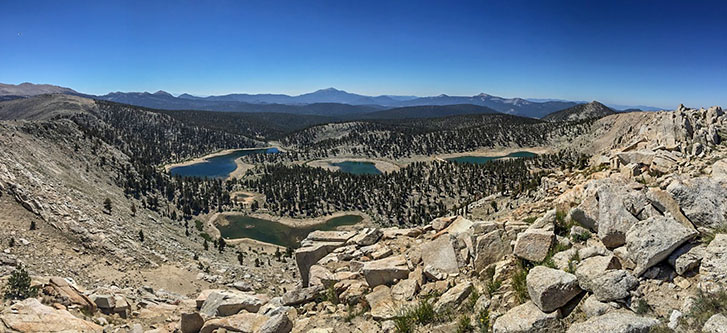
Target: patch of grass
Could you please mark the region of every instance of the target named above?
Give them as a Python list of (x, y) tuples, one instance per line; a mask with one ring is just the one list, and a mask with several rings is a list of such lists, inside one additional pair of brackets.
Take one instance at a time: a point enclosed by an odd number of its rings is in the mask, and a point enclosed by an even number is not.
[(436, 314), (431, 303), (427, 300), (421, 300), (418, 305), (414, 307), (411, 313), (412, 319), (413, 317), (414, 322), (420, 325), (425, 325), (434, 322), (436, 318)]
[(531, 224), (536, 220), (537, 220), (537, 217), (536, 216), (532, 216), (532, 217), (525, 218), (523, 221), (526, 223)]
[(402, 313), (394, 318), (393, 319), (395, 331), (399, 333), (408, 333), (413, 332), (414, 326), (413, 322), (409, 316), (402, 312)]
[(686, 316), (688, 327), (696, 331), (701, 330), (707, 320), (715, 314), (727, 312), (727, 290), (724, 289), (716, 293), (706, 294), (708, 293), (699, 292), (690, 311)]
[(648, 303), (648, 302), (643, 299), (639, 299), (637, 302), (635, 310), (636, 313), (642, 315), (647, 313), (651, 311), (651, 307)]
[(201, 236), (205, 241), (210, 242), (214, 241), (213, 240), (212, 237), (208, 234), (203, 232), (203, 233), (200, 234), (200, 238)]
[(456, 332), (459, 333), (466, 333), (473, 332), (474, 328), (470, 321), (470, 320), (466, 315), (462, 315), (459, 319), (457, 325)]
[(676, 332), (668, 327), (667, 325), (662, 323), (656, 326), (652, 326), (649, 330), (649, 333), (671, 333)]
[(512, 286), (513, 287), (518, 304), (523, 304), (529, 299), (529, 295), (527, 290), (526, 279), (528, 273), (528, 269), (526, 264), (522, 260), (518, 262), (517, 269), (511, 278)]
[(584, 242), (591, 238), (593, 236), (592, 235), (589, 231), (585, 231), (581, 233), (579, 233), (571, 234), (571, 237), (574, 242)]
[(202, 221), (198, 220), (196, 220), (194, 221), (195, 225), (195, 227), (200, 233), (203, 229), (203, 225)]
[(714, 229), (713, 231), (705, 233), (701, 236), (701, 240), (703, 244), (708, 245), (713, 241), (717, 234), (727, 234), (727, 225), (721, 225)]
[(467, 304), (470, 311), (474, 312), (475, 308), (475, 307), (480, 296), (478, 291), (474, 287), (468, 298), (468, 302)]
[(556, 210), (556, 217), (555, 221), (554, 230), (555, 234), (559, 236), (566, 236), (569, 234), (570, 230), (576, 223), (571, 219), (566, 219), (567, 215), (567, 212), (560, 210)]
[(496, 280), (492, 280), (487, 283), (487, 288), (488, 294), (491, 298), (493, 294), (499, 290), (502, 285), (502, 281), (498, 279)]
[(580, 262), (580, 257), (578, 251), (574, 251), (576, 252), (570, 257), (568, 262), (568, 266), (566, 270), (568, 273), (575, 274), (577, 263)]

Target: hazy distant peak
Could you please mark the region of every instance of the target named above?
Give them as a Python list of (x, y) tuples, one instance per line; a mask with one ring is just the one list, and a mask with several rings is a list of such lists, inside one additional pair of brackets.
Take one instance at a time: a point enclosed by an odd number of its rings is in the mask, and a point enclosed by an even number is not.
[(57, 93), (68, 94), (77, 94), (77, 92), (69, 88), (46, 84), (35, 84), (27, 82), (22, 83), (17, 85), (0, 83), (0, 96), (5, 96), (9, 95), (18, 96), (32, 96), (44, 94), (53, 94)]
[(174, 96), (167, 92), (162, 90), (159, 90), (152, 94), (154, 95), (163, 96), (167, 96), (172, 97)]

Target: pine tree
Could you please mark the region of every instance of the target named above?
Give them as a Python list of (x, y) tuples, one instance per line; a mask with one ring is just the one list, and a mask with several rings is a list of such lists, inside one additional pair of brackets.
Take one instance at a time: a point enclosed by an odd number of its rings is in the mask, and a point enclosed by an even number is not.
[(37, 228), (36, 223), (35, 221), (31, 221), (30, 226), (30, 230), (36, 230)]
[(203, 243), (203, 247), (205, 251), (209, 249), (209, 246), (207, 240), (205, 239)]
[(29, 275), (22, 265), (19, 265), (17, 269), (12, 273), (7, 283), (4, 295), (5, 299), (11, 299), (20, 300), (36, 296), (38, 293), (38, 286), (31, 286), (31, 279)]
[(140, 230), (138, 235), (140, 242), (144, 242), (144, 235), (143, 230)]
[(112, 210), (112, 204), (110, 199), (108, 198), (107, 197), (104, 201), (104, 209), (108, 212), (106, 213), (111, 214)]
[(223, 253), (225, 248), (226, 243), (224, 239), (222, 238), (220, 238), (218, 242), (218, 247), (219, 253)]
[[(137, 210), (136, 207), (134, 203), (132, 203), (130, 208), (131, 210), (132, 216), (136, 216), (136, 214)], [(110, 208), (110, 204), (109, 202), (109, 206)]]

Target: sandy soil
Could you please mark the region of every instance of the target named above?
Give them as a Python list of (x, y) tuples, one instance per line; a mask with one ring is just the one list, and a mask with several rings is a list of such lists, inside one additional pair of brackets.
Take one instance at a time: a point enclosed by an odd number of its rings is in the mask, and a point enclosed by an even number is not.
[(245, 175), (245, 173), (255, 167), (253, 166), (255, 165), (242, 162), (241, 158), (239, 158), (235, 160), (235, 162), (237, 167), (234, 171), (229, 174), (228, 179), (236, 178), (240, 178)]
[(316, 160), (306, 162), (305, 164), (312, 167), (319, 167), (330, 170), (335, 171), (341, 169), (338, 167), (331, 164), (336, 163), (347, 161), (365, 162), (369, 162), (374, 163), (375, 167), (382, 172), (386, 173), (389, 172), (397, 171), (401, 168), (397, 164), (387, 161), (375, 159), (352, 157), (350, 158), (340, 157)]

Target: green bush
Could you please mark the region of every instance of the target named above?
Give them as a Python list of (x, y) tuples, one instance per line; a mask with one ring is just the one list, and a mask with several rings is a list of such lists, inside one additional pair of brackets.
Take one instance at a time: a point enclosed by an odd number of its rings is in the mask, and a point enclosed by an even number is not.
[(4, 296), (5, 299), (11, 299), (20, 300), (37, 296), (38, 292), (38, 288), (35, 286), (31, 286), (31, 278), (25, 269), (20, 264), (14, 272), (12, 272), (5, 289)]
[(471, 323), (469, 317), (465, 316), (467, 315), (462, 315), (458, 320), (456, 332), (459, 333), (467, 333), (471, 332), (475, 329), (474, 328)]
[(478, 313), (476, 318), (480, 333), (488, 333), (489, 331), (489, 312), (487, 309), (483, 309)]

